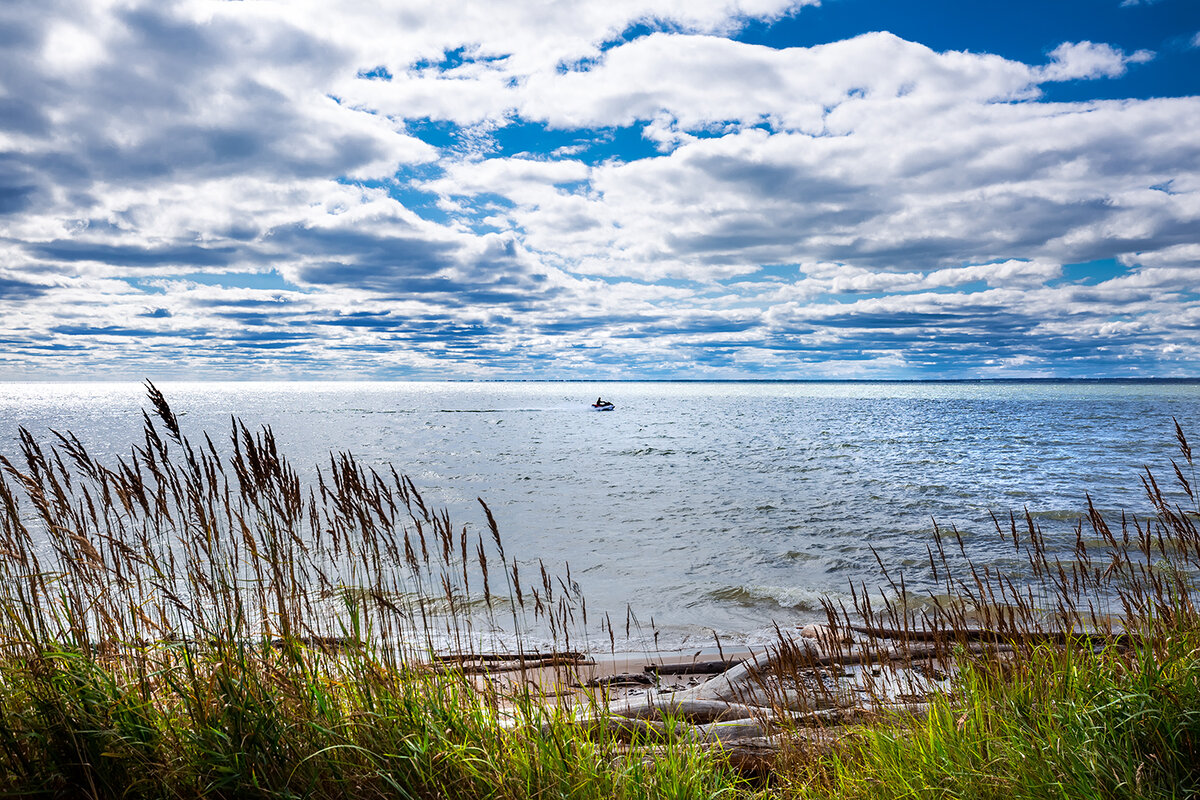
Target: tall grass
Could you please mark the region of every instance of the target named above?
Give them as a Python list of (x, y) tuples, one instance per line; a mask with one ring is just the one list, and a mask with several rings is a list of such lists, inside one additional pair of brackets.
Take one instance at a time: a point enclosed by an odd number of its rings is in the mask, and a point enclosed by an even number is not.
[(741, 781), (731, 770), (687, 747), (660, 748), (650, 761), (610, 735), (574, 736), (565, 710), (525, 690), (499, 695), (455, 661), (435, 660), (434, 651), (527, 650), (528, 630), (546, 631), (552, 644), (567, 650), (587, 610), (571, 580), (556, 580), (542, 565), (524, 585), (519, 564), (506, 555), (495, 520), (484, 504), (485, 530), (474, 534), (427, 505), (411, 482), (394, 471), (369, 469), (347, 454), (333, 456), (306, 491), (268, 428), (254, 432), (235, 419), (225, 454), (207, 437), (191, 443), (162, 394), (148, 385), (153, 414), (143, 416), (141, 441), (113, 464), (100, 463), (71, 433), (55, 433), (47, 446), (22, 429), (18, 458), (0, 460), (0, 793), (25, 796), (96, 797), (699, 797), (723, 794)]
[(785, 771), (788, 791), (802, 797), (887, 798), (1170, 798), (1195, 796), (1200, 790), (1200, 670), (1194, 634), (1154, 657), (1144, 649), (1133, 654), (1076, 652), (1042, 644), (1011, 670), (974, 660), (964, 660), (955, 693), (934, 696), (928, 716), (869, 726), (843, 738), (832, 754), (794, 763)]
[(1030, 514), (995, 522), (996, 533), (1028, 568), (1020, 579), (967, 561), (959, 532), (939, 535), (929, 551), (929, 569), (944, 583), (940, 593), (922, 599), (904, 591), (904, 578), (885, 575), (892, 593), (876, 606), (862, 586), (855, 593), (854, 609), (827, 607), (831, 623), (866, 636), (954, 671), (951, 691), (932, 693), (927, 714), (901, 717), (856, 730), (826, 756), (803, 749), (785, 772), (787, 791), (805, 797), (888, 798), (1174, 798), (1200, 795), (1200, 628), (1195, 600), (1200, 571), (1200, 500), (1195, 487), (1195, 466), (1189, 442), (1176, 422), (1180, 462), (1173, 462), (1177, 490), (1173, 500), (1148, 469), (1141, 478), (1152, 513), (1142, 518), (1122, 514), (1119, 523), (1109, 522), (1088, 497), (1088, 510), (1076, 527), (1072, 558), (1048, 557), (1051, 547)]
[(587, 721), (521, 679), (503, 689), (469, 669), (484, 652), (521, 664), (551, 653), (570, 662), (587, 622), (587, 608), (574, 581), (506, 553), (495, 519), (483, 501), (478, 529), (454, 525), (393, 468), (371, 469), (347, 454), (333, 455), (306, 489), (268, 429), (253, 431), (235, 419), (227, 442), (190, 441), (162, 394), (148, 385), (152, 411), (142, 419), (140, 440), (125, 457), (103, 464), (70, 432), (43, 443), (22, 429), (16, 457), (0, 457), (0, 795), (62, 797), (702, 798), (707, 797), (1181, 797), (1200, 790), (1200, 635), (1194, 589), (1200, 566), (1199, 504), (1191, 449), (1178, 425), (1177, 502), (1146, 472), (1150, 515), (1108, 520), (1089, 502), (1069, 557), (1057, 556), (1031, 515), (996, 521), (996, 533), (1023, 568), (1007, 574), (969, 560), (958, 531), (938, 531), (927, 552), (938, 592), (919, 598), (881, 563), (884, 592), (854, 586), (850, 607), (828, 603), (831, 655), (814, 680), (811, 661), (783, 630), (768, 697), (808, 692), (816, 708), (863, 696), (839, 683), (839, 649), (851, 634), (878, 667), (881, 684), (864, 690), (882, 698), (921, 666), (951, 676), (928, 698), (927, 713), (880, 717), (870, 725), (839, 728), (823, 741), (793, 729), (775, 769), (751, 782), (672, 720), (631, 731), (607, 724), (599, 696)]

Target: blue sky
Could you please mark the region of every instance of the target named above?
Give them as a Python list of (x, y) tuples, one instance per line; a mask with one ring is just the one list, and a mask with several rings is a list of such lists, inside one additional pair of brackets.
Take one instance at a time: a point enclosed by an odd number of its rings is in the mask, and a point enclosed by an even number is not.
[(1200, 5), (1192, 0), (1091, 0), (983, 2), (856, 0), (622, 0), (554, 3), (114, 1), (10, 0), (0, 11), (0, 379), (294, 379), (945, 378), (1200, 376)]

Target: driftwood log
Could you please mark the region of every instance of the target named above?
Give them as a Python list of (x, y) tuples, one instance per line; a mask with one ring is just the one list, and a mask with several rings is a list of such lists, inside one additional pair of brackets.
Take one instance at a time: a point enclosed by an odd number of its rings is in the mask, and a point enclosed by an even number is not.
[[(946, 631), (901, 630), (867, 625), (849, 625), (831, 633), (820, 630), (745, 659), (696, 662), (674, 665), (646, 665), (645, 673), (658, 675), (717, 674), (698, 685), (675, 691), (648, 690), (645, 694), (577, 708), (575, 723), (583, 730), (604, 731), (642, 757), (652, 759), (664, 743), (685, 741), (723, 753), (734, 767), (749, 773), (767, 774), (786, 741), (806, 747), (829, 748), (852, 725), (884, 720), (928, 716), (930, 707), (921, 689), (906, 697), (893, 686), (890, 700), (878, 700), (861, 682), (848, 685), (840, 681), (855, 674), (847, 668), (857, 667), (858, 680), (869, 682), (884, 669), (895, 669), (896, 683), (906, 670), (937, 681), (947, 677), (933, 668), (948, 657), (948, 644), (974, 654), (1012, 653), (1024, 643), (1100, 642), (1122, 646), (1138, 640), (1134, 635), (1039, 632), (1009, 635), (981, 628)], [(634, 675), (620, 675), (591, 682), (599, 687), (632, 682)], [(847, 630), (859, 635), (852, 640), (844, 634)]]
[(700, 661), (672, 664), (649, 664), (644, 667), (644, 672), (665, 675), (720, 674), (742, 663), (741, 659), (726, 660)]
[(585, 654), (575, 651), (527, 651), (518, 653), (445, 653), (432, 655), (435, 662), (463, 663), (468, 662), (510, 662), (554, 660), (567, 662), (582, 663), (590, 660)]
[(578, 652), (536, 654), (532, 653), (504, 656), (495, 654), (442, 656), (438, 657), (432, 668), (440, 673), (485, 674), (531, 670), (549, 667), (567, 667), (589, 665), (596, 663)]
[(729, 701), (697, 698), (681, 697), (682, 692), (669, 694), (618, 700), (610, 704), (606, 710), (611, 714), (632, 719), (652, 719), (681, 718), (693, 724), (747, 718), (766, 709)]
[[(810, 641), (799, 641), (780, 650), (766, 651), (736, 664), (699, 685), (674, 692), (648, 691), (645, 695), (614, 700), (606, 704), (578, 707), (574, 721), (582, 733), (603, 732), (630, 748), (629, 752), (653, 760), (657, 749), (670, 742), (691, 742), (705, 749), (719, 751), (735, 768), (750, 774), (767, 774), (785, 742), (801, 741), (805, 747), (828, 748), (840, 736), (844, 726), (883, 719), (889, 716), (925, 716), (930, 708), (925, 702), (836, 702), (831, 693), (822, 691), (826, 680), (842, 676), (834, 667), (847, 664), (874, 664), (939, 655), (936, 647), (857, 649), (851, 652), (832, 654)], [(970, 647), (993, 650), (986, 642), (975, 642)], [(542, 731), (548, 733), (551, 726), (547, 722)]]
[(644, 673), (622, 673), (614, 675), (594, 677), (581, 684), (576, 684), (580, 688), (597, 688), (621, 686), (653, 686), (656, 682), (655, 677)]
[(914, 629), (909, 630), (860, 625), (848, 625), (849, 629), (857, 633), (880, 639), (922, 642), (937, 642), (946, 644), (960, 641), (979, 642), (1038, 644), (1043, 643), (1064, 645), (1074, 642), (1097, 642), (1122, 646), (1131, 646), (1143, 641), (1142, 637), (1127, 632), (1115, 633), (1072, 631), (1044, 631), (1004, 632), (980, 628), (965, 628), (945, 630)]

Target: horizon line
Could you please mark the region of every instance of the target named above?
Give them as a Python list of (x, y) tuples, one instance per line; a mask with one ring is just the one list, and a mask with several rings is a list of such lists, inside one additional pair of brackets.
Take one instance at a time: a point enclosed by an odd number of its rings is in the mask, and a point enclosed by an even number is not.
[[(227, 379), (163, 378), (156, 382), (165, 384), (178, 383), (253, 383), (257, 384), (272, 383), (284, 384), (298, 383), (359, 384), (384, 383), (559, 383), (582, 384), (611, 383), (626, 384), (645, 383), (838, 384), (864, 383), (899, 384), (1076, 383), (1200, 383), (1200, 376), (1186, 377), (1000, 377), (978, 378), (621, 378), (462, 378), (458, 379), (406, 378), (339, 379), (333, 378)], [(0, 386), (29, 385), (65, 385), (144, 384), (155, 382), (150, 379), (86, 380), (12, 380), (0, 379)]]

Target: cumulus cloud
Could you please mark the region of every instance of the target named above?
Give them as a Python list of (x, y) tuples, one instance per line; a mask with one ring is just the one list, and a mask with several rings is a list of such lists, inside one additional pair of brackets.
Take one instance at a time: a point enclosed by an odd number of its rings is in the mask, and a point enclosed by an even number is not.
[[(358, 375), (467, 376), (806, 375), (867, 376), (1115, 369), (1116, 354), (1149, 370), (1182, 370), (1200, 360), (1194, 282), (1200, 187), (1197, 98), (1045, 103), (1043, 83), (1116, 79), (1154, 54), (1089, 41), (1061, 43), (1038, 65), (975, 52), (939, 51), (882, 31), (810, 47), (753, 46), (729, 36), (746, 23), (805, 13), (816, 0), (623, 0), (532, 5), (518, 0), (461, 7), (432, 2), (120, 3), (11, 0), (0, 12), (0, 320), (0, 375), (28, 377), (64, 370), (127, 377), (180, 372), (201, 377)], [(1101, 261), (1115, 266), (1102, 279), (1082, 278), (1071, 265)]]
[[(684, 130), (704, 130), (723, 123), (756, 124), (762, 122), (790, 130), (821, 132), (826, 110), (852, 100), (912, 96), (913, 103), (1009, 100), (1033, 96), (1041, 72), (994, 56), (936, 52), (888, 33), (873, 33), (819, 47), (778, 49), (744, 44), (723, 37), (659, 32), (608, 49), (600, 59), (577, 68), (515, 75), (506, 68), (489, 66), (479, 71), (479, 80), (463, 81), (457, 70), (423, 71), (387, 82), (361, 81), (346, 88), (346, 95), (361, 105), (387, 112), (448, 119), (461, 124), (510, 113), (561, 128), (628, 125), (639, 122), (667, 120)], [(1073, 63), (1083, 61), (1082, 56), (1071, 56)]]
[(1154, 52), (1142, 49), (1128, 55), (1108, 44), (1084, 41), (1076, 43), (1062, 43), (1050, 53), (1051, 63), (1041, 69), (1041, 79), (1045, 81), (1059, 81), (1121, 76), (1126, 70), (1128, 64), (1144, 63), (1153, 59)]
[[(811, 260), (848, 260), (882, 269), (1043, 256), (1064, 262), (1093, 260), (1120, 235), (1120, 249), (1142, 250), (1136, 239), (1167, 245), (1189, 236), (1184, 221), (1194, 218), (1190, 200), (1149, 189), (1163, 176), (1190, 170), (1200, 151), (1179, 120), (1200, 111), (1194, 98), (1138, 104), (1103, 103), (1077, 108), (1039, 105), (976, 105), (886, 126), (870, 109), (857, 110), (851, 134), (818, 136), (751, 129), (686, 143), (667, 156), (591, 168), (588, 194), (544, 186), (541, 198), (522, 182), (506, 215), (535, 241), (565, 239), (557, 251), (603, 270), (696, 276), (752, 270), (765, 263)], [(473, 181), (451, 175), (454, 191), (467, 191)]]

